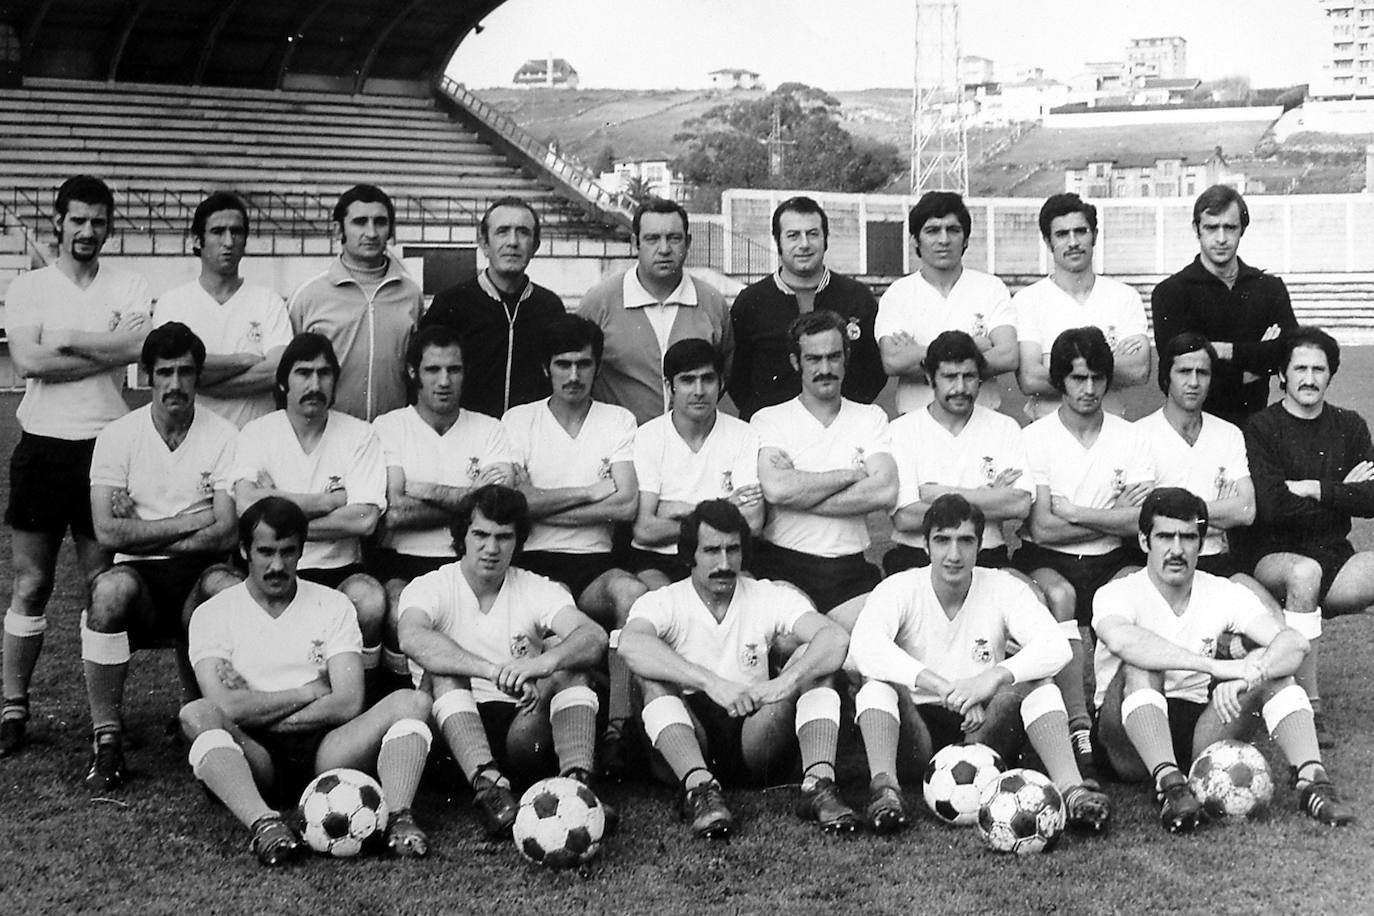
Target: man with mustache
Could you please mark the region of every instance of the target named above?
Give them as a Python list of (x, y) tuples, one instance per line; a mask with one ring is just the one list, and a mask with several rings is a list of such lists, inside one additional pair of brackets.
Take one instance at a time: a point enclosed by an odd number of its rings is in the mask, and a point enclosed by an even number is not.
[(1126, 284), (1095, 274), (1093, 259), (1098, 232), (1096, 208), (1071, 192), (1049, 196), (1039, 212), (1039, 229), (1053, 259), (1052, 274), (1017, 292), (1012, 301), (1016, 312), (1019, 355), (1017, 378), (1020, 389), (1028, 398), (1024, 413), (1034, 421), (1055, 411), (1060, 399), (1048, 372), (1049, 348), (1062, 331), (1091, 325), (1101, 330), (1112, 352), (1115, 370), (1105, 401), (1106, 410), (1119, 416), (1125, 412), (1120, 390), (1146, 382), (1150, 372), (1150, 353), (1145, 312), (1139, 294)]
[(29, 686), (41, 652), (61, 541), (70, 528), (86, 601), (92, 578), (110, 562), (97, 542), (90, 515), (89, 474), (95, 439), (105, 425), (129, 411), (121, 394), (125, 367), (137, 360), (148, 328), (149, 292), (142, 276), (102, 266), (99, 256), (115, 218), (113, 193), (100, 179), (83, 175), (63, 181), (55, 197), (53, 221), (59, 247), (56, 263), (16, 276), (6, 292), (7, 330), (14, 367), (27, 383), (15, 417), (22, 433), (12, 455), (5, 523), (12, 528), (12, 597), (3, 625), (3, 679), (0, 691), (0, 758), (24, 746), (29, 715)]
[(638, 207), (631, 222), (638, 266), (609, 278), (590, 289), (579, 302), (578, 314), (596, 323), (605, 335), (604, 358), (596, 379), (594, 394), (599, 400), (629, 409), (638, 425), (667, 412), (669, 405), (662, 373), (662, 355), (676, 341), (693, 337), (707, 340), (721, 352), (728, 378), (735, 345), (728, 307), (718, 290), (686, 273), (684, 267), (691, 242), (686, 211), (679, 203), (653, 198)]
[(540, 221), (532, 206), (518, 197), (503, 197), (490, 204), (478, 223), (477, 244), (488, 264), (473, 279), (437, 293), (420, 322), (421, 329), (437, 323), (448, 326), (458, 332), (467, 362), (461, 402), (463, 408), (499, 418), (511, 407), (547, 397), (551, 389), (541, 361), (540, 332), (549, 322), (567, 313), (562, 301), (555, 293), (533, 282), (526, 271), (540, 244)]
[(1319, 328), (1300, 326), (1280, 337), (1280, 383), (1283, 399), (1256, 413), (1246, 424), (1245, 437), (1255, 489), (1257, 517), (1249, 547), (1257, 560), (1253, 575), (1283, 604), (1286, 622), (1312, 644), (1295, 675), (1324, 726), (1315, 659), (1324, 617), (1361, 612), (1374, 602), (1374, 552), (1356, 552), (1349, 539), (1352, 517), (1374, 517), (1374, 450), (1366, 422), (1356, 412), (1327, 403), (1327, 388), (1340, 366), (1340, 347), (1333, 337)]
[(1251, 218), (1245, 201), (1233, 188), (1217, 184), (1204, 190), (1193, 206), (1192, 224), (1200, 251), (1191, 264), (1156, 285), (1151, 296), (1155, 339), (1160, 352), (1175, 335), (1191, 331), (1207, 336), (1217, 353), (1210, 390), (1204, 410), (1239, 426), (1268, 404), (1269, 376), (1278, 371), (1279, 333), (1297, 327), (1288, 291), (1282, 279), (1242, 262), (1237, 252)]
[(1149, 450), (1132, 424), (1104, 410), (1103, 401), (1114, 375), (1114, 354), (1099, 327), (1067, 329), (1054, 340), (1048, 365), (1052, 386), (1061, 397), (1056, 411), (1029, 425), (1024, 432), (1029, 469), (1037, 493), (1014, 560), (1016, 568), (1030, 576), (1042, 590), (1069, 643), (1073, 658), (1054, 679), (1067, 704), (1071, 735), (1080, 770), (1090, 779), (1094, 776), (1089, 716), (1083, 682), (1087, 657), (1081, 629), (1090, 625), (1093, 594), (1135, 560), (1125, 541), (1135, 531), (1141, 504), (1154, 484)]
[[(1164, 828), (1173, 833), (1193, 831), (1204, 812), (1183, 773), (1202, 750), (1223, 737), (1247, 740), (1261, 722), (1290, 765), (1302, 813), (1329, 826), (1349, 825), (1355, 817), (1350, 805), (1340, 801), (1323, 765), (1307, 696), (1293, 678), (1309, 645), (1297, 630), (1282, 625), (1246, 587), (1196, 569), (1199, 548), (1209, 523), (1206, 501), (1182, 488), (1162, 487), (1149, 494), (1139, 512), (1138, 541), (1148, 557), (1146, 568), (1105, 585), (1094, 598), (1093, 625), (1099, 639), (1096, 654), (1098, 736), (1112, 769), (1121, 780), (1152, 781)], [(1216, 647), (1226, 634), (1241, 634), (1259, 647), (1241, 660), (1216, 659)]]
[(340, 366), (328, 339), (308, 331), (297, 335), (286, 347), (277, 368), (275, 394), (279, 409), (246, 425), (239, 435), (233, 467), (234, 495), (240, 515), (260, 499), (275, 495), (292, 501), (304, 511), (311, 524), (299, 560), (298, 575), (305, 580), (342, 591), (354, 604), (363, 641), (362, 664), (366, 673), (379, 666), (386, 604), (384, 588), (363, 569), (361, 539), (372, 535), (386, 506), (386, 471), (380, 443), (370, 423), (332, 409)]
[[(709, 839), (728, 837), (735, 829), (735, 818), (724, 802), (719, 779), (766, 786), (790, 779), (800, 751), (802, 780), (796, 811), (828, 833), (852, 833), (860, 820), (840, 797), (835, 784), (835, 759), (839, 728), (840, 699), (830, 680), (844, 660), (848, 639), (842, 628), (818, 613), (802, 595), (787, 585), (740, 575), (752, 541), (747, 521), (734, 503), (718, 498), (702, 502), (680, 521), (679, 557), (691, 566), (689, 578), (650, 592), (636, 602), (620, 638), (620, 650), (643, 688), (643, 722), (658, 773), (666, 766), (682, 793), (680, 812), (697, 836)], [(803, 644), (775, 676), (769, 669), (770, 650), (784, 639)]]
[(150, 381), (151, 403), (108, 424), (97, 437), (90, 474), (90, 506), (97, 537), (102, 548), (115, 552), (115, 565), (94, 578), (91, 607), (82, 621), (81, 652), (92, 721), (92, 756), (84, 782), (96, 794), (117, 788), (124, 782), (123, 713), (124, 686), (133, 649), (174, 646), (177, 650), (184, 696), (190, 699), (199, 693), (186, 656), (185, 626), (198, 601), (196, 585), (208, 568), (224, 559), (232, 544), (236, 518), (230, 488), (231, 461), (237, 431), (233, 424), (209, 410), (197, 409), (197, 381), (206, 357), (204, 343), (186, 325), (171, 321), (148, 333), (139, 360)]
[(336, 380), (338, 388), (337, 411), (370, 422), (383, 413), (406, 406), (406, 390), (401, 372), (406, 346), (423, 310), (423, 290), (387, 251), (396, 227), (395, 207), (387, 194), (373, 185), (361, 184), (342, 193), (332, 214), (342, 249), (339, 257), (325, 272), (304, 282), (291, 296), (287, 309), (295, 332), (316, 332), (329, 340), (344, 367)]
[(155, 326), (176, 320), (190, 327), (206, 344), (208, 355), (197, 386), (197, 404), (230, 420), (237, 428), (275, 409), (271, 393), (275, 368), (282, 351), (293, 335), (282, 298), (267, 287), (245, 282), (239, 271), (250, 229), (247, 207), (235, 194), (221, 191), (207, 196), (195, 209), (190, 228), (193, 250), (201, 265), (199, 278), (160, 295), (153, 314)]

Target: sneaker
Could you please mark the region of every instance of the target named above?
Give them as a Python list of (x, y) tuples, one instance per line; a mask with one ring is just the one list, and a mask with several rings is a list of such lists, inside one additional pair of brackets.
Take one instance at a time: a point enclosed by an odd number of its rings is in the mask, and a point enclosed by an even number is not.
[(1110, 801), (1107, 795), (1082, 784), (1070, 788), (1063, 793), (1069, 824), (1100, 834), (1107, 832), (1111, 816)]
[(1334, 748), (1336, 744), (1335, 738), (1323, 713), (1321, 712), (1314, 712), (1313, 718), (1317, 741), (1319, 748), (1324, 750)]
[(478, 808), (483, 820), (483, 826), (489, 838), (500, 839), (509, 837), (518, 809), (518, 803), (509, 787), (501, 784), (496, 779), (483, 776), (482, 772), (489, 771), (499, 774), (494, 767), (483, 767), (473, 780), (474, 798), (474, 806)]
[(591, 776), (584, 768), (574, 768), (562, 774), (581, 783), (594, 793), (602, 808), (605, 821), (605, 835), (609, 836), (616, 832), (619, 824), (620, 816), (618, 809), (609, 803), (596, 792), (592, 784)]
[(861, 824), (860, 818), (841, 798), (833, 780), (829, 778), (816, 778), (809, 787), (804, 781), (797, 805), (797, 813), (802, 819), (816, 821), (824, 832), (832, 834), (846, 834), (854, 832)]
[(869, 827), (875, 834), (886, 835), (896, 833), (906, 828), (910, 822), (898, 783), (892, 776), (885, 774), (874, 778), (871, 783), (869, 800), (865, 813)]
[(690, 820), (691, 828), (696, 836), (711, 840), (728, 838), (735, 828), (734, 817), (725, 803), (721, 787), (717, 781), (711, 779), (684, 791), (680, 806), (680, 813), (683, 820)]
[(1161, 822), (1165, 829), (1172, 833), (1184, 833), (1194, 831), (1203, 814), (1203, 807), (1189, 787), (1186, 777), (1179, 770), (1174, 770), (1160, 780), (1157, 796), (1161, 802)]
[(1101, 786), (1097, 776), (1097, 772), (1091, 740), (1091, 732), (1085, 728), (1071, 732), (1070, 741), (1074, 756), (1076, 765), (1082, 778), (1082, 785), (1094, 791), (1100, 791)]
[(250, 843), (250, 848), (262, 865), (269, 867), (277, 867), (285, 864), (304, 849), (304, 843), (296, 833), (279, 814), (274, 813), (258, 818), (251, 826), (252, 837)]
[(1303, 813), (1313, 819), (1329, 826), (1346, 826), (1356, 819), (1351, 805), (1340, 800), (1332, 783), (1326, 780), (1308, 782), (1299, 790), (1299, 805)]
[(23, 747), (27, 740), (26, 731), (29, 716), (28, 701), (24, 700), (6, 700), (0, 715), (0, 758), (15, 754)]
[(85, 779), (86, 786), (93, 792), (107, 792), (118, 788), (125, 782), (124, 761), (121, 732), (114, 729), (106, 729), (96, 734), (93, 738), (91, 760)]
[(386, 844), (391, 853), (400, 858), (414, 857), (421, 858), (428, 854), (427, 836), (417, 825), (410, 809), (406, 808), (392, 813), (386, 831)]
[(597, 759), (599, 774), (609, 779), (622, 780), (628, 772), (625, 727), (625, 720), (611, 720), (601, 735), (599, 751)]

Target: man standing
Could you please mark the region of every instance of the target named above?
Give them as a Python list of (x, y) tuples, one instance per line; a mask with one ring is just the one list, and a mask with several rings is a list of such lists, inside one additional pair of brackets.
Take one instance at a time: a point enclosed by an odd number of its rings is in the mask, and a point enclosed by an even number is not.
[(1104, 404), (1106, 410), (1119, 416), (1125, 412), (1120, 390), (1144, 383), (1150, 375), (1150, 354), (1145, 311), (1137, 291), (1121, 282), (1096, 275), (1092, 262), (1097, 238), (1097, 209), (1070, 192), (1049, 196), (1039, 212), (1039, 228), (1055, 264), (1050, 275), (1019, 291), (1013, 299), (1020, 355), (1017, 376), (1020, 389), (1028, 398), (1024, 413), (1033, 420), (1049, 415), (1058, 407), (1060, 394), (1052, 383), (1048, 369), (1049, 348), (1064, 330), (1089, 326), (1100, 329), (1112, 353), (1115, 370)]
[(873, 589), (882, 575), (862, 554), (870, 543), (865, 516), (875, 510), (890, 511), (897, 494), (897, 471), (891, 452), (886, 416), (879, 406), (854, 403), (841, 395), (850, 344), (844, 318), (825, 310), (803, 314), (789, 328), (792, 364), (801, 377), (801, 394), (790, 401), (760, 411), (750, 420), (760, 438), (759, 477), (770, 513), (751, 568), (757, 576), (791, 582), (808, 595), (822, 614)]
[(402, 368), (406, 346), (423, 308), (423, 293), (398, 260), (387, 253), (396, 226), (393, 201), (378, 187), (358, 184), (341, 195), (332, 214), (343, 247), (339, 258), (327, 271), (303, 283), (291, 297), (287, 310), (295, 333), (313, 331), (328, 339), (341, 360), (337, 403), (338, 411), (369, 422), (384, 413), (406, 405), (406, 393)]
[(781, 202), (772, 215), (772, 232), (780, 262), (778, 271), (740, 291), (730, 311), (735, 343), (735, 357), (728, 390), (741, 418), (748, 421), (757, 410), (784, 402), (798, 395), (801, 381), (791, 363), (787, 329), (799, 315), (822, 309), (838, 313), (845, 321), (845, 332), (850, 341), (851, 357), (843, 391), (845, 398), (871, 404), (887, 383), (874, 332), (877, 305), (867, 285), (833, 271), (824, 263), (828, 244), (829, 222), (826, 213), (814, 199), (799, 195)]
[(97, 543), (90, 514), (89, 471), (96, 435), (111, 421), (128, 412), (121, 394), (124, 366), (137, 360), (148, 328), (149, 294), (143, 277), (100, 266), (99, 256), (114, 220), (114, 197), (102, 180), (79, 175), (64, 182), (56, 194), (53, 219), (59, 250), (56, 264), (20, 275), (11, 283), (6, 298), (9, 347), (16, 370), (26, 379), (26, 390), (16, 415), (22, 434), (11, 459), (6, 524), (12, 528), (12, 599), (4, 620), (2, 703), (0, 707), (0, 757), (16, 752), (24, 743), (29, 712), (29, 685), (40, 654), (59, 550), (66, 531), (71, 530), (84, 589), (110, 560)]
[(250, 228), (246, 205), (235, 194), (215, 191), (197, 206), (190, 225), (194, 253), (201, 262), (200, 278), (165, 292), (156, 303), (153, 317), (155, 326), (174, 321), (187, 325), (204, 342), (208, 352), (197, 386), (197, 404), (229, 420), (237, 428), (274, 410), (272, 388), (277, 361), (293, 334), (282, 298), (266, 287), (245, 283), (239, 272)]
[(205, 346), (185, 325), (172, 321), (147, 334), (140, 361), (150, 380), (151, 403), (108, 424), (97, 437), (90, 474), (90, 506), (99, 545), (115, 554), (115, 565), (93, 580), (91, 608), (82, 621), (81, 652), (92, 721), (92, 756), (84, 782), (97, 794), (117, 788), (124, 782), (123, 737), (123, 691), (133, 649), (175, 646), (186, 695), (197, 696), (196, 682), (185, 656), (185, 625), (194, 606), (186, 606), (207, 568), (224, 559), (233, 542), (236, 517), (229, 481), (236, 428), (214, 412), (197, 410), (196, 381), (205, 358)]
[(1157, 284), (1151, 297), (1156, 345), (1161, 352), (1171, 338), (1189, 330), (1207, 336), (1217, 353), (1211, 390), (1203, 409), (1239, 426), (1269, 403), (1269, 376), (1278, 371), (1279, 334), (1297, 326), (1286, 287), (1282, 279), (1246, 264), (1238, 257), (1238, 247), (1251, 219), (1244, 198), (1229, 186), (1215, 185), (1202, 192), (1193, 206), (1192, 225), (1201, 250), (1190, 265)]
[(547, 323), (565, 314), (564, 304), (555, 293), (532, 282), (526, 271), (540, 244), (540, 218), (529, 204), (517, 197), (502, 197), (489, 206), (478, 224), (478, 245), (488, 265), (471, 280), (439, 292), (421, 320), (421, 328), (438, 323), (457, 331), (467, 361), (460, 406), (499, 419), (510, 407), (544, 398), (550, 395), (549, 382), (540, 358), (542, 350), (539, 337)]
[(917, 271), (894, 282), (880, 300), (876, 330), (885, 372), (898, 378), (897, 410), (904, 415), (926, 406), (932, 396), (924, 367), (927, 346), (942, 331), (959, 330), (973, 337), (983, 358), (985, 382), (978, 391), (979, 403), (995, 410), (1001, 403), (1001, 383), (995, 377), (1017, 370), (1019, 356), (1014, 314), (1006, 285), (997, 277), (965, 267), (963, 259), (968, 247), (972, 223), (971, 216), (960, 194), (946, 191), (927, 191), (909, 212), (908, 227), (920, 265)]
[(577, 313), (597, 324), (605, 336), (604, 358), (593, 391), (599, 400), (628, 409), (638, 425), (669, 410), (662, 372), (662, 355), (678, 340), (695, 337), (707, 340), (722, 353), (728, 376), (734, 348), (734, 336), (725, 300), (715, 288), (686, 274), (684, 267), (691, 241), (686, 210), (678, 203), (655, 198), (639, 206), (632, 220), (638, 266), (600, 282), (583, 296)]

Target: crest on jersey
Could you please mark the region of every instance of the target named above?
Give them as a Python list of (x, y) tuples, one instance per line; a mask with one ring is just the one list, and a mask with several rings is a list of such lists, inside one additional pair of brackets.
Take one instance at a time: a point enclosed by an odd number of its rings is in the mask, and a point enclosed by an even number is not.
[(982, 456), (980, 463), (980, 472), (982, 476), (986, 481), (991, 482), (995, 480), (997, 476), (994, 457), (992, 456)]
[(108, 331), (114, 332), (122, 318), (122, 313), (118, 311), (112, 311), (108, 321)]
[(600, 464), (598, 471), (598, 478), (603, 479), (611, 479), (612, 475), (611, 462), (609, 458), (602, 458)]
[(722, 472), (721, 479), (721, 491), (723, 495), (728, 496), (733, 493), (734, 488), (733, 483), (733, 476), (732, 471), (727, 469)]
[(200, 475), (198, 486), (198, 491), (201, 496), (209, 498), (213, 496), (212, 471), (203, 471)]
[(510, 654), (512, 658), (527, 658), (531, 653), (531, 644), (528, 635), (524, 634), (516, 634), (511, 637), (510, 650)]
[(250, 320), (247, 332), (247, 338), (250, 343), (261, 345), (263, 338), (263, 333), (260, 321)]
[(973, 322), (971, 332), (971, 336), (977, 337), (983, 336), (987, 333), (984, 315), (982, 312), (975, 312), (973, 316)]
[(321, 667), (325, 665), (326, 661), (324, 640), (320, 639), (313, 639), (311, 643), (308, 656), (310, 664), (317, 667)]
[(993, 659), (991, 648), (987, 639), (983, 638), (975, 638), (973, 647), (972, 656), (973, 661), (980, 663), (990, 663)]
[(864, 447), (856, 447), (854, 453), (852, 460), (852, 464), (856, 469), (860, 469), (864, 468), (866, 461), (866, 455)]
[(1202, 637), (1199, 653), (1205, 657), (1215, 657), (1217, 648), (1215, 637)]
[(1127, 485), (1126, 480), (1126, 473), (1124, 469), (1120, 468), (1113, 469), (1111, 487), (1114, 494), (1119, 494), (1125, 490)]
[(851, 342), (858, 341), (862, 335), (861, 327), (857, 318), (850, 317), (847, 322), (845, 331), (848, 338)]
[(1115, 348), (1117, 344), (1117, 333), (1115, 325), (1108, 325), (1105, 329), (1104, 334), (1108, 347)]
[(337, 475), (331, 475), (328, 480), (325, 490), (325, 492), (332, 492), (337, 490), (344, 489), (344, 485), (341, 476)]
[(480, 474), (480, 463), (478, 457), (474, 456), (469, 458), (466, 474), (469, 481), (476, 482)]
[(1228, 480), (1225, 466), (1219, 466), (1217, 472), (1214, 483), (1216, 490), (1216, 498), (1223, 498), (1228, 487)]
[(760, 663), (760, 657), (759, 644), (751, 642), (744, 645), (740, 655), (740, 661), (743, 668), (751, 670), (757, 669)]

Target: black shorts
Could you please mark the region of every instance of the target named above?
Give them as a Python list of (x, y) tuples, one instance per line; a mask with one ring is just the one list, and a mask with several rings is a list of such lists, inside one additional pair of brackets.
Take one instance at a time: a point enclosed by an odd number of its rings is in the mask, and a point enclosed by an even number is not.
[(344, 581), (355, 574), (366, 573), (366, 569), (359, 562), (338, 567), (329, 568), (298, 569), (297, 574), (299, 578), (331, 589), (338, 590)]
[(743, 753), (743, 733), (744, 717), (732, 717), (725, 709), (714, 702), (703, 691), (684, 695), (682, 699), (704, 729), (707, 739), (704, 751), (708, 769), (721, 780), (734, 785), (749, 784), (753, 781)]
[(328, 729), (297, 732), (275, 732), (264, 729), (244, 729), (245, 733), (267, 751), (273, 763), (274, 778), (269, 795), (269, 801), (275, 800), (279, 805), (295, 805), (305, 787), (316, 774), (316, 760), (320, 746), (329, 733)]
[(690, 570), (680, 559), (676, 551), (670, 554), (663, 554), (653, 551), (635, 547), (631, 547), (625, 558), (627, 571), (637, 574), (647, 570), (655, 570), (665, 575), (673, 582), (680, 581), (688, 577)]
[(1233, 556), (1228, 552), (1204, 556), (1199, 556), (1196, 570), (1227, 579), (1241, 571)]
[(516, 558), (515, 565), (563, 584), (568, 588), (575, 600), (579, 599), (583, 591), (595, 580), (610, 570), (619, 567), (615, 553), (568, 553), (552, 551), (521, 552)]
[[(1175, 759), (1185, 775), (1191, 766), (1195, 734), (1199, 720), (1209, 704), (1174, 698), (1166, 697), (1167, 713)], [(1102, 749), (1102, 709), (1093, 720), (1091, 742), (1094, 748), (1094, 759), (1105, 776), (1120, 778), (1112, 764), (1112, 757)], [(1119, 712), (1120, 706), (1119, 699), (1113, 704), (1104, 699), (1104, 709), (1109, 705)], [(1125, 735), (1124, 723), (1115, 723), (1115, 727), (1121, 735)], [(1119, 689), (1119, 685), (1113, 684), (1111, 689)], [(1131, 752), (1137, 754), (1132, 745)]]
[[(923, 568), (931, 565), (928, 553), (923, 549), (907, 545), (896, 545), (885, 554), (882, 561), (884, 575), (889, 576), (899, 572), (914, 568)], [(981, 568), (1001, 569), (1009, 565), (1009, 552), (1006, 544), (1002, 546), (980, 549), (977, 556), (976, 565)]]
[(830, 558), (813, 555), (781, 547), (763, 540), (755, 540), (751, 567), (755, 576), (761, 579), (774, 579), (789, 582), (803, 591), (823, 614), (846, 601), (872, 591), (883, 578), (880, 570), (868, 562), (862, 553)]
[(67, 440), (22, 433), (11, 457), (9, 500), (4, 519), (7, 526), (19, 531), (61, 536), (69, 527), (73, 534), (95, 539), (90, 507), (90, 469), (95, 440)]
[(1091, 626), (1093, 597), (1098, 589), (1126, 567), (1138, 564), (1138, 553), (1121, 546), (1103, 555), (1079, 555), (1046, 548), (1032, 542), (1024, 541), (1013, 558), (1013, 567), (1030, 576), (1035, 569), (1048, 568), (1063, 576), (1074, 589), (1076, 602), (1075, 615), (1079, 626)]
[(206, 569), (222, 560), (220, 555), (196, 555), (150, 560), (133, 560), (120, 563), (116, 566), (136, 572), (149, 599), (148, 604), (130, 618), (128, 630), (131, 649), (166, 648), (185, 643), (185, 633), (182, 620), (184, 603)]
[(963, 716), (935, 703), (922, 703), (915, 706), (917, 713), (922, 719), (931, 738), (931, 750), (932, 754), (947, 746), (963, 743), (965, 735), (962, 729)]
[(457, 557), (433, 557), (404, 554), (393, 550), (377, 550), (369, 559), (368, 567), (371, 573), (381, 584), (398, 579), (408, 582), (435, 571), (446, 565), (457, 562)]

